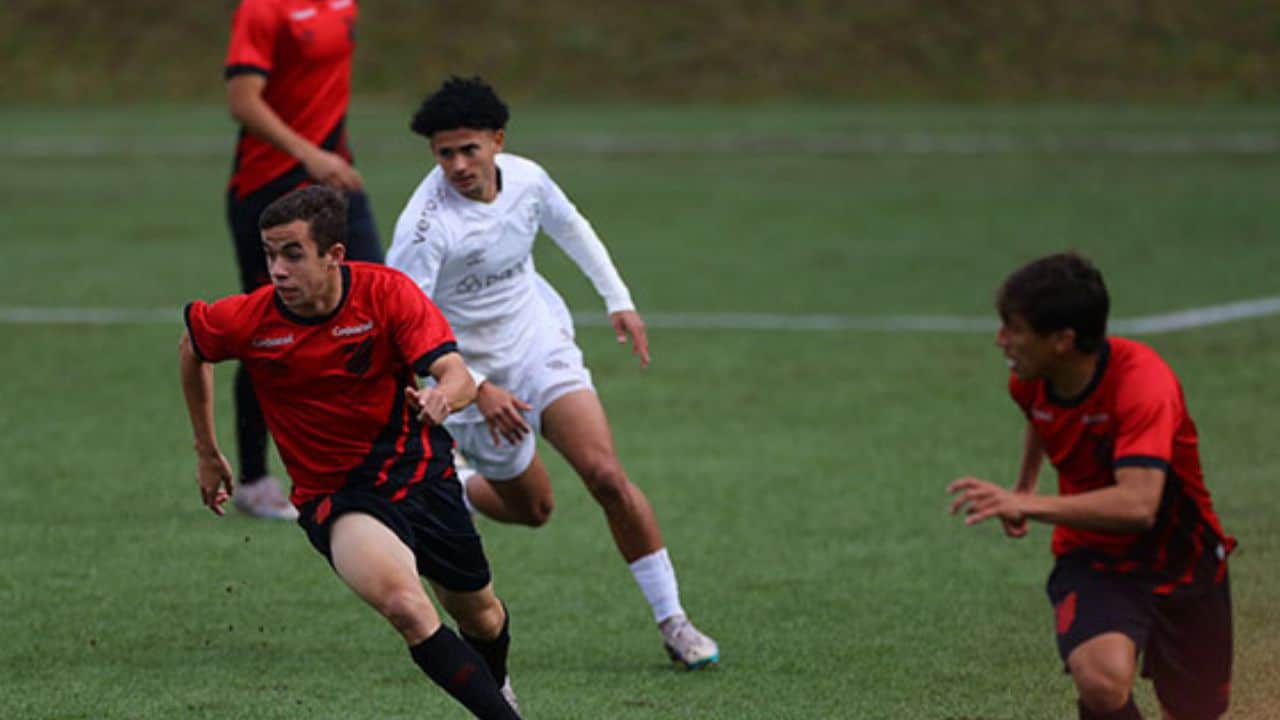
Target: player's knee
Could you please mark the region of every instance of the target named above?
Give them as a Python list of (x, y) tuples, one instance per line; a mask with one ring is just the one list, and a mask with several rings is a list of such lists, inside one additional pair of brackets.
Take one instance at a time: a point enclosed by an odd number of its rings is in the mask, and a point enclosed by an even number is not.
[(554, 506), (554, 501), (550, 498), (534, 498), (522, 509), (521, 518), (521, 523), (531, 527), (541, 527), (549, 522)]
[(1127, 677), (1122, 673), (1109, 672), (1100, 668), (1087, 668), (1074, 673), (1080, 700), (1089, 710), (1098, 713), (1108, 713), (1118, 709), (1125, 705), (1129, 698), (1132, 690)]
[(599, 504), (607, 508), (617, 506), (627, 502), (629, 494), (628, 490), (629, 482), (619, 463), (615, 460), (602, 460), (590, 464), (581, 472), (584, 483), (589, 491)]
[(422, 592), (415, 592), (409, 589), (391, 591), (378, 600), (375, 606), (379, 613), (383, 615), (397, 631), (406, 637), (420, 635), (430, 632), (434, 612), (430, 602)]
[(507, 613), (499, 600), (490, 594), (488, 603), (472, 603), (463, 611), (454, 615), (461, 630), (469, 635), (486, 640), (493, 639), (501, 633)]

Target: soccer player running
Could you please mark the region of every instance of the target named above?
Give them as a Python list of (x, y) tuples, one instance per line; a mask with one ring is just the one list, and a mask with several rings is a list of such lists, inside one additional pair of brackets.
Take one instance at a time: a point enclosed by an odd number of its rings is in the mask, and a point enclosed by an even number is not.
[(582, 269), (604, 300), (619, 343), (629, 341), (643, 368), (650, 360), (644, 324), (605, 247), (592, 228), (540, 165), (503, 151), (509, 109), (483, 80), (453, 78), (424, 100), (412, 121), (412, 131), (427, 138), (436, 164), (414, 192), (397, 223), (387, 263), (408, 273), (448, 318), (479, 388), (475, 405), (449, 417), (446, 425), (477, 474), (463, 473), (466, 495), (473, 507), (495, 520), (538, 527), (547, 522), (554, 503), (548, 473), (535, 448), (538, 430), (573, 467), (604, 512), (615, 543), (650, 605), (671, 659), (693, 670), (719, 661), (718, 645), (692, 625), (681, 606), (675, 572), (662, 538), (655, 514), (643, 492), (629, 480), (617, 457), (608, 421), (574, 338), (572, 319), (561, 297), (534, 269), (532, 246), (540, 228)]
[[(315, 182), (345, 191), (348, 202), (348, 234), (345, 243), (347, 259), (382, 263), (383, 253), (361, 176), (354, 167), (344, 122), (349, 102), (358, 5), (355, 1), (290, 0), (241, 0), (234, 16), (224, 67), (227, 109), (241, 127), (226, 197), (227, 218), (239, 266), (242, 293), (269, 284), (257, 219), (268, 204), (301, 185)], [(234, 393), (240, 486), (232, 504), (250, 516), (295, 519), (297, 510), (286, 499), (278, 481), (267, 473), (267, 431), (249, 375), (241, 365), (236, 371)]]
[[(374, 264), (344, 261), (347, 205), (339, 191), (318, 185), (294, 191), (268, 206), (258, 222), (272, 285), (209, 304), (193, 301), (185, 310), (187, 328), (180, 345), (181, 381), (195, 437), (198, 485), (205, 505), (218, 515), (235, 490), (230, 466), (218, 447), (214, 423), (211, 363), (237, 358), (252, 376), (267, 421), (293, 483), (291, 497), (308, 538), (349, 588), (387, 619), (404, 638), (416, 665), (479, 718), (518, 718), (506, 673), (509, 633), (506, 609), (492, 591), (489, 567), (452, 465), (452, 440), (441, 424), (447, 415), (471, 403), (476, 390), (445, 318), (403, 273)], [(442, 624), (418, 577), (429, 578), (443, 607), (458, 621), (462, 639)], [(415, 388), (414, 373), (435, 380), (429, 387)]]
[[(1236, 543), (1221, 529), (1202, 476), (1197, 437), (1177, 376), (1153, 349), (1133, 340), (1105, 336), (1109, 298), (1100, 272), (1085, 258), (1071, 252), (1039, 258), (1011, 274), (999, 289), (997, 303), (1002, 323), (996, 340), (1011, 369), (1009, 392), (1028, 419), (1021, 468), (1013, 491), (974, 477), (962, 477), (949, 484), (952, 513), (963, 511), (968, 526), (997, 517), (1010, 538), (1024, 537), (1028, 519), (1053, 524), (1052, 550), (1057, 558), (1046, 589), (1055, 610), (1058, 650), (1077, 687), (1079, 717), (1114, 720), (1141, 718), (1131, 694), (1140, 653), (1144, 658), (1143, 675), (1152, 678), (1165, 717), (1182, 720), (1220, 717), (1228, 706), (1232, 661), (1232, 620), (1226, 557)], [(1046, 456), (1058, 471), (1059, 495), (1036, 495), (1038, 471)]]

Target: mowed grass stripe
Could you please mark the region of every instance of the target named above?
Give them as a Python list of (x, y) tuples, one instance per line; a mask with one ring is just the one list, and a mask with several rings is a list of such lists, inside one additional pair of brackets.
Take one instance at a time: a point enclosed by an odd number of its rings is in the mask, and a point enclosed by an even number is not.
[[(840, 332), (942, 332), (955, 333), (992, 332), (998, 325), (992, 318), (939, 315), (882, 315), (878, 316), (796, 315), (750, 313), (659, 313), (645, 314), (646, 325), (654, 328), (687, 329)], [(1135, 334), (1152, 334), (1204, 327), (1280, 314), (1280, 297), (1270, 297), (1116, 320), (1110, 323), (1113, 332)], [(51, 325), (65, 324), (102, 325), (168, 324), (181, 321), (180, 308), (98, 308), (0, 307), (0, 324), (28, 324)], [(574, 312), (574, 323), (587, 327), (601, 327), (609, 325), (598, 313)]]

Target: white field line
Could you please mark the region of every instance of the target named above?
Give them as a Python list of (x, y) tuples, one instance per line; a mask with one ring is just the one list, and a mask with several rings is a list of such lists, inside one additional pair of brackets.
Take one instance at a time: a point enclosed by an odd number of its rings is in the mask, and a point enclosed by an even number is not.
[[(586, 132), (572, 135), (530, 135), (511, 146), (516, 153), (567, 152), (608, 155), (736, 153), (842, 155), (871, 154), (942, 155), (1053, 154), (1082, 153), (1120, 155), (1178, 155), (1203, 154), (1254, 155), (1280, 154), (1280, 131), (1225, 129), (1199, 130), (1139, 129), (1078, 131), (945, 131), (822, 130), (804, 134), (773, 132), (742, 132), (666, 134), (618, 134)], [(234, 147), (233, 132), (225, 135), (159, 136), (67, 135), (9, 135), (0, 139), (0, 158), (18, 160), (114, 157), (157, 158), (196, 158), (229, 157)], [(359, 153), (387, 157), (401, 156), (409, 148), (417, 147), (412, 139), (373, 139), (359, 143)]]
[[(650, 328), (675, 329), (706, 329), (760, 331), (928, 333), (991, 333), (998, 327), (994, 317), (927, 315), (888, 315), (872, 316), (727, 313), (650, 313), (644, 318)], [(1117, 319), (1110, 322), (1110, 330), (1123, 334), (1154, 334), (1212, 326), (1252, 318), (1267, 317), (1280, 314), (1280, 297), (1269, 297), (1167, 313)], [(10, 307), (0, 306), (0, 325), (123, 325), (182, 324), (179, 308), (98, 308)], [(597, 328), (608, 324), (600, 312), (574, 312), (575, 323)]]

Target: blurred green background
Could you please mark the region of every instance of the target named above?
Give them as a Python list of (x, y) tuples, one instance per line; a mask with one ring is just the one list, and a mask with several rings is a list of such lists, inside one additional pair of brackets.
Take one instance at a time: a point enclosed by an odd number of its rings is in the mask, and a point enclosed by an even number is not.
[[(747, 102), (788, 99), (859, 101), (878, 100), (1204, 102), (1268, 101), (1280, 95), (1280, 4), (1270, 0), (1107, 0), (1099, 2), (992, 0), (902, 0), (897, 2), (840, 0), (665, 0), (632, 3), (585, 0), (495, 0), (488, 2), (386, 0), (362, 3), (356, 86), (361, 94), (414, 97), (445, 73), (481, 73), (517, 99)], [(233, 0), (174, 2), (170, 0), (10, 0), (0, 5), (0, 102), (76, 103), (87, 100), (216, 99)]]

